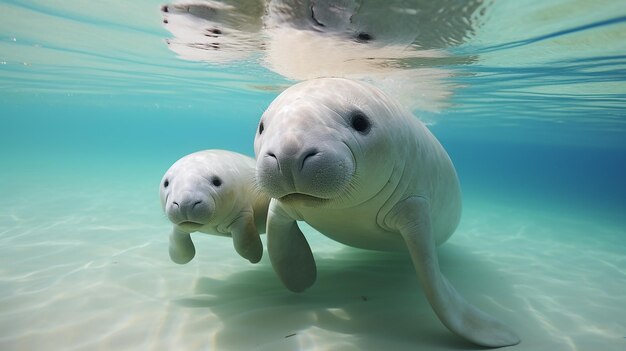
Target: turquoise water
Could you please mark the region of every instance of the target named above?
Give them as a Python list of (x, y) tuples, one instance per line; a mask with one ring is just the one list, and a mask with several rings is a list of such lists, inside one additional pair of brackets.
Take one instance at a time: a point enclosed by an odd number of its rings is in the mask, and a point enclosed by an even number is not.
[[(446, 331), (425, 300), (407, 256), (353, 249), (334, 242), (305, 226), (305, 232), (318, 262), (318, 281), (304, 294), (289, 293), (275, 277), (267, 256), (254, 266), (238, 257), (228, 239), (196, 234), (197, 255), (189, 264), (180, 266), (170, 262), (167, 251), (170, 224), (159, 205), (158, 186), (164, 171), (181, 156), (203, 149), (220, 148), (253, 155), (252, 142), (260, 115), (279, 92), (294, 82), (262, 59), (260, 53), (224, 65), (180, 58), (164, 41), (174, 36), (162, 22), (159, 1), (47, 2), (49, 1), (0, 1), (0, 194), (0, 350), (87, 350), (106, 349), (151, 350), (439, 350), (478, 349)], [(428, 91), (412, 91), (421, 108), (414, 109), (449, 152), (459, 175), (464, 196), (464, 212), (459, 229), (439, 251), (443, 272), (467, 299), (510, 325), (523, 341), (511, 350), (624, 350), (626, 341), (626, 7), (617, 1), (498, 2), (482, 4), (476, 27), (459, 42), (428, 41), (446, 56), (405, 61), (407, 68), (430, 68), (447, 72), (435, 83), (445, 88), (445, 101), (431, 100)]]

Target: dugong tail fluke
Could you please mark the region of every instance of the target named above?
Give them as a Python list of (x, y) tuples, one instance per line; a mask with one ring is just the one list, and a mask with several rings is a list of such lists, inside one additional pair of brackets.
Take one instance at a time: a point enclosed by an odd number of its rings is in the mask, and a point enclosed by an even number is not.
[(491, 316), (471, 305), (460, 295), (440, 271), (430, 220), (430, 207), (428, 201), (422, 197), (412, 197), (397, 205), (390, 215), (390, 222), (397, 227), (407, 246), (422, 287), (429, 302), (435, 312), (444, 325), (454, 333), (478, 345), (489, 347), (500, 347), (518, 344), (520, 340), (514, 332)]

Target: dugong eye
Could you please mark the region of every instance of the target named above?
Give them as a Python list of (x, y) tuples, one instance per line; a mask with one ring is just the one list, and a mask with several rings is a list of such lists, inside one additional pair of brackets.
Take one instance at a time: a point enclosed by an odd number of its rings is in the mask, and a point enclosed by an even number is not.
[(264, 129), (264, 125), (262, 121), (259, 125), (259, 135), (263, 133)]
[(362, 134), (368, 134), (371, 128), (371, 124), (369, 120), (366, 116), (361, 113), (355, 113), (351, 118), (351, 127), (358, 132)]
[(166, 179), (163, 184), (164, 188), (167, 188), (169, 185), (169, 181)]
[(214, 186), (219, 187), (222, 183), (221, 179), (218, 177), (213, 177), (211, 181)]
[(366, 43), (372, 40), (373, 38), (374, 37), (370, 34), (365, 32), (359, 32), (355, 37), (356, 41), (362, 43)]

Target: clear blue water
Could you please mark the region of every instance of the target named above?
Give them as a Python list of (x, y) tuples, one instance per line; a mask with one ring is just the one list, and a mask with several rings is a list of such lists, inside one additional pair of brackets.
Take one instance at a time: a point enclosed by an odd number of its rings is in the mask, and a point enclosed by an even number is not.
[[(238, 258), (227, 239), (207, 236), (197, 237), (198, 257), (181, 267), (169, 261), (166, 242), (170, 226), (159, 205), (157, 188), (163, 172), (178, 158), (200, 149), (219, 148), (253, 155), (252, 141), (260, 114), (284, 87), (294, 83), (261, 63), (258, 57), (223, 65), (180, 59), (164, 42), (173, 35), (163, 26), (158, 1), (49, 2), (35, 1), (0, 1), (0, 194), (0, 350), (138, 349), (173, 350), (284, 350), (475, 349), (447, 332), (429, 309), (406, 257), (351, 249), (330, 241), (311, 229), (305, 230), (319, 265), (318, 283), (303, 295), (290, 294), (275, 278), (267, 257), (254, 266)], [(451, 95), (442, 108), (417, 112), (448, 151), (459, 173), (464, 196), (464, 212), (460, 228), (440, 251), (443, 271), (468, 300), (511, 324), (523, 341), (513, 350), (624, 350), (626, 343), (626, 11), (622, 0), (607, 1), (507, 2), (486, 3), (477, 32), (459, 44), (441, 46), (448, 58), (410, 63), (453, 72), (442, 79)]]

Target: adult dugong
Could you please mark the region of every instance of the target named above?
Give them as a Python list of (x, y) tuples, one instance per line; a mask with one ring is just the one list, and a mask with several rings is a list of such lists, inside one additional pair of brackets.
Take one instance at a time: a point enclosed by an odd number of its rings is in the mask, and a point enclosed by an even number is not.
[(261, 117), (254, 144), (257, 161), (256, 179), (259, 187), (273, 198), (270, 203), (267, 222), (267, 245), (272, 266), (285, 286), (293, 291), (300, 292), (312, 285), (316, 278), (316, 268), (312, 252), (296, 221), (303, 220), (328, 237), (350, 246), (378, 250), (408, 250), (425, 294), (438, 317), (451, 331), (478, 345), (497, 347), (517, 344), (520, 340), (509, 328), (467, 302), (440, 272), (435, 246), (446, 241), (457, 227), (461, 212), (461, 198), (459, 182), (451, 160), (441, 145), (422, 123), (393, 99), (371, 85), (341, 78), (325, 78), (303, 82), (289, 88), (276, 98)]
[(195, 255), (195, 249), (190, 236), (191, 232), (200, 232), (222, 236), (232, 236), (235, 249), (243, 257), (254, 263), (258, 262), (262, 256), (263, 249), (259, 234), (265, 232), (266, 220), (269, 198), (257, 190), (255, 184), (255, 160), (245, 155), (223, 150), (204, 150), (187, 155), (175, 162), (163, 176), (160, 186), (160, 197), (163, 210), (174, 225), (170, 237), (169, 253), (172, 260), (177, 263), (184, 264), (190, 261)]

